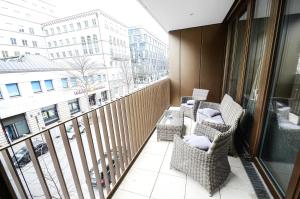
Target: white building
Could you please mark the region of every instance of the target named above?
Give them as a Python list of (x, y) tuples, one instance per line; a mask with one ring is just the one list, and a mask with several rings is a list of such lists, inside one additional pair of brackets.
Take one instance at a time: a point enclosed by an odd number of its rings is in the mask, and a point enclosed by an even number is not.
[(42, 22), (51, 20), (56, 18), (55, 15), (55, 6), (50, 3), (44, 1), (34, 0), (29, 1), (15, 0), (9, 0), (7, 1), (1, 1), (0, 12), (0, 58), (4, 58), (26, 54), (36, 54), (47, 55), (46, 47), (45, 42), (45, 36), (41, 28), (41, 24)]
[[(76, 113), (88, 111), (90, 107), (97, 106), (108, 100), (108, 83), (105, 69), (96, 67), (90, 74), (87, 74), (89, 85), (88, 93), (89, 99), (85, 98), (85, 91), (81, 84), (81, 80), (75, 75), (79, 72), (49, 60), (45, 57), (38, 55), (26, 55), (13, 59), (9, 59), (5, 61), (0, 61), (0, 119), (9, 138), (13, 140), (27, 133), (35, 133), (44, 129), (48, 126), (67, 119)], [(7, 141), (6, 140), (4, 133), (0, 131), (0, 145)]]
[(42, 24), (42, 30), (44, 31), (46, 46), (49, 58), (59, 62), (64, 61), (71, 61), (75, 58), (81, 56), (85, 56), (98, 66), (104, 66), (107, 70), (109, 85), (111, 92), (113, 98), (123, 95), (127, 88), (126, 87), (123, 82), (123, 70), (127, 69), (131, 69), (130, 55), (128, 33), (126, 26), (99, 10), (96, 10), (78, 14), (71, 16), (50, 21)]
[(158, 79), (168, 74), (167, 63), (167, 47), (165, 43), (160, 40), (147, 30), (141, 27), (131, 27), (129, 30), (129, 38), (131, 54), (132, 65), (134, 77), (135, 84), (144, 84)]

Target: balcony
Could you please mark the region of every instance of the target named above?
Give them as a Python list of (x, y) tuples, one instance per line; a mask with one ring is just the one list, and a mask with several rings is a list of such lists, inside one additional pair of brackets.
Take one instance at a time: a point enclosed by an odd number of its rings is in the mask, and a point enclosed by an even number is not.
[[(173, 143), (164, 141), (157, 142), (156, 136), (155, 125), (163, 113), (170, 105), (170, 80), (167, 78), (156, 82), (119, 99), (35, 134), (31, 134), (8, 145), (1, 147), (1, 156), (2, 167), (14, 194), (19, 198), (102, 198), (130, 199), (135, 198), (176, 198), (181, 199), (208, 198), (208, 193), (195, 181), (178, 171), (170, 169), (170, 161)], [(233, 194), (243, 198), (256, 198), (255, 192), (240, 159), (236, 157), (229, 157), (232, 172), (224, 185), (214, 194), (212, 198), (231, 198)], [(195, 126), (195, 122), (185, 116), (186, 134), (190, 134)], [(28, 160), (24, 156), (22, 160), (16, 161), (20, 155), (20, 149), (24, 150)], [(178, 109), (178, 107), (170, 107), (170, 109)], [(68, 136), (71, 131), (73, 136)], [(44, 142), (42, 146), (37, 145)]]

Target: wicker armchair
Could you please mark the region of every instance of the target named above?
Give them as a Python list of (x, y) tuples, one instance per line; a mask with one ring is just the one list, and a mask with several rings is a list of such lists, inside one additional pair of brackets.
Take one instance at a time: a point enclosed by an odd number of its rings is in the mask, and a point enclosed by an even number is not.
[[(214, 109), (219, 110), (226, 126), (230, 127), (229, 128), (225, 128), (227, 132), (228, 130), (232, 131), (231, 136), (231, 140), (229, 150), (229, 154), (234, 155), (236, 155), (236, 151), (234, 146), (234, 142), (235, 130), (236, 132), (238, 122), (244, 111), (243, 110), (241, 106), (232, 99), (229, 95), (225, 94), (221, 103), (221, 104), (214, 103), (210, 102), (203, 102), (199, 105), (198, 109), (206, 108), (210, 108)], [(199, 134), (200, 129), (199, 131), (198, 127), (200, 123), (203, 125), (207, 123), (198, 119), (199, 118), (199, 114), (197, 111), (197, 124), (194, 131), (194, 134)], [(214, 128), (214, 126), (210, 124), (210, 127)], [(215, 129), (220, 129), (215, 127)]]
[[(181, 99), (181, 105), (180, 109), (184, 114), (184, 116), (188, 117), (196, 121), (196, 116), (198, 107), (200, 103), (200, 101), (205, 101), (207, 98), (209, 90), (201, 89), (193, 89), (193, 93), (192, 96), (182, 96)], [(187, 102), (189, 100), (195, 100), (195, 101), (194, 105), (188, 105)]]
[(228, 176), (230, 172), (230, 166), (228, 160), (228, 151), (231, 140), (232, 134), (237, 124), (233, 126), (226, 132), (222, 133), (210, 127), (199, 124), (197, 124), (197, 135), (206, 135), (212, 142), (212, 144), (208, 151), (201, 150), (191, 146), (186, 143), (178, 136), (174, 136), (174, 146), (171, 159), (171, 168), (181, 171), (185, 173), (192, 178), (197, 181), (209, 192), (210, 196), (222, 185)]

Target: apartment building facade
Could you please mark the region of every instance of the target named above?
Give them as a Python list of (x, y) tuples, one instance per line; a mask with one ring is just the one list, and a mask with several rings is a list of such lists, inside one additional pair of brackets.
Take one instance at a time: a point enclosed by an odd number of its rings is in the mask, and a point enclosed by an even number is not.
[(56, 18), (55, 15), (55, 6), (50, 3), (43, 1), (35, 0), (31, 1), (13, 0), (15, 1), (8, 0), (10, 1), (2, 1), (0, 9), (0, 52), (0, 58), (5, 58), (17, 56), (27, 54), (38, 54), (42, 55), (47, 56), (47, 53), (44, 38), (44, 34), (41, 28), (41, 24), (42, 22), (51, 20)]
[(91, 70), (91, 73), (86, 73), (86, 77), (89, 85), (88, 90), (83, 85), (79, 74), (79, 69), (66, 67), (39, 55), (25, 55), (20, 57), (4, 61), (0, 61), (0, 115), (1, 121), (6, 133), (0, 131), (0, 142), (3, 143), (17, 139), (29, 133), (36, 133), (60, 121), (66, 120), (79, 113), (88, 111), (91, 107), (96, 107), (105, 103), (108, 99), (108, 87), (107, 76), (105, 68), (94, 67), (98, 70)]
[(122, 82), (124, 69), (131, 69), (130, 56), (127, 27), (99, 10), (95, 10), (89, 12), (83, 13), (68, 17), (54, 20), (41, 24), (45, 35), (45, 40), (47, 47), (47, 51), (49, 58), (58, 62), (72, 62), (73, 59), (77, 57), (86, 56), (95, 66), (104, 66), (107, 70), (108, 79), (112, 97), (113, 98), (123, 95), (126, 90)]
[(167, 60), (166, 56), (167, 52), (167, 47), (165, 43), (160, 40), (144, 28), (140, 27), (133, 27), (129, 29), (129, 38), (131, 54), (132, 65), (134, 76), (134, 80), (135, 84), (145, 84), (164, 76), (167, 75)]

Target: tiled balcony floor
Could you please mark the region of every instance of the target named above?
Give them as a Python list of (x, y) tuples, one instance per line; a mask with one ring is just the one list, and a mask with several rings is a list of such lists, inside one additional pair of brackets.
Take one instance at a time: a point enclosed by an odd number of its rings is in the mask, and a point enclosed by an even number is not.
[[(231, 166), (231, 173), (222, 187), (211, 197), (209, 197), (208, 192), (202, 188), (200, 184), (184, 174), (176, 170), (170, 169), (170, 163), (173, 146), (173, 142), (160, 141), (158, 142), (156, 138), (156, 133), (155, 131), (136, 161), (114, 195), (112, 199), (204, 199), (208, 198), (225, 199), (252, 199), (257, 198), (254, 190), (239, 157), (229, 157), (229, 161)], [(191, 134), (195, 124), (191, 119), (185, 117), (186, 134)]]

